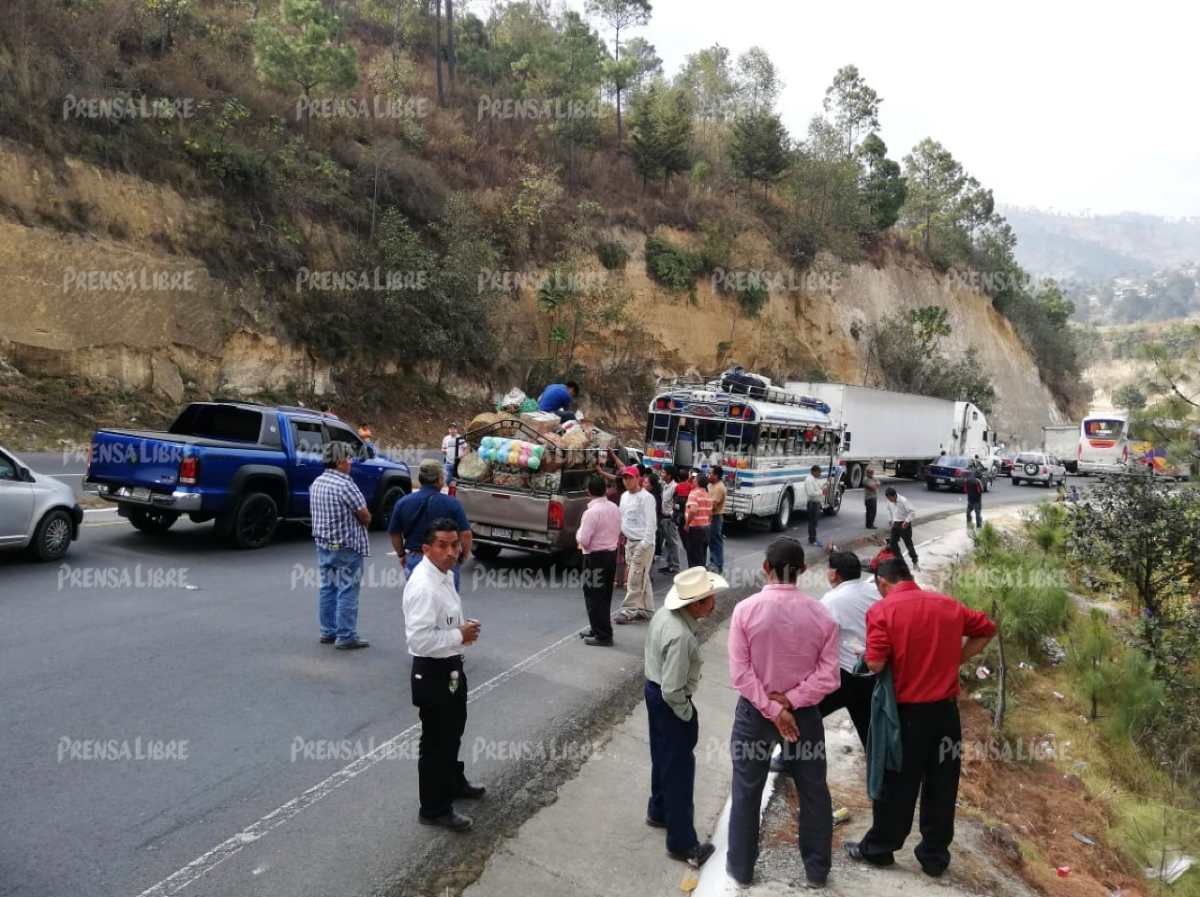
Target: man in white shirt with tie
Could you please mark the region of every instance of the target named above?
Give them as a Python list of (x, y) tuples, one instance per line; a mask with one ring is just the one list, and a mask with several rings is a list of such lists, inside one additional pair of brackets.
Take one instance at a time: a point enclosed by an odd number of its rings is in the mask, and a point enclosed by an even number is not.
[(454, 585), (453, 570), (460, 551), (458, 524), (446, 517), (432, 522), (422, 545), (423, 558), (408, 577), (402, 598), (408, 651), (412, 657), (411, 687), (414, 706), (418, 707), (422, 726), (419, 747), (420, 823), (466, 832), (473, 820), (454, 811), (454, 799), (482, 799), (486, 789), (468, 782), (458, 756), (467, 716), (467, 683), (463, 663), (462, 649), (478, 641), (480, 622), (463, 619), (462, 604)]

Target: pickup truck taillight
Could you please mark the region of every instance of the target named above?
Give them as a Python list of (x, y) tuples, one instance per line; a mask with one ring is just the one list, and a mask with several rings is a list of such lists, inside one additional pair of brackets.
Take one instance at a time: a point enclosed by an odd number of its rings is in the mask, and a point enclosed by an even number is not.
[(561, 530), (564, 526), (564, 513), (562, 503), (556, 500), (550, 500), (548, 507), (548, 528), (551, 530)]
[(1047, 474), (1048, 472), (1048, 468), (1044, 466), (1043, 465), (1040, 469), (1040, 473), (1043, 474)]
[(198, 459), (194, 457), (186, 457), (180, 463), (178, 477), (179, 484), (194, 485), (197, 483), (198, 475)]

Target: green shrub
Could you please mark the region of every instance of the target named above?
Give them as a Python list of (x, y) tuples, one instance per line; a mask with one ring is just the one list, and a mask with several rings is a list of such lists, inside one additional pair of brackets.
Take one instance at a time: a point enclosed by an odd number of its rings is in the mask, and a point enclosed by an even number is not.
[(769, 300), (769, 292), (765, 285), (754, 283), (736, 292), (736, 298), (745, 315), (750, 318), (756, 318)]
[(663, 239), (651, 236), (646, 238), (645, 253), (647, 274), (658, 283), (675, 292), (688, 291), (692, 289), (697, 278), (703, 269), (703, 263), (698, 255), (682, 248), (678, 247)]
[(624, 270), (629, 257), (628, 251), (622, 243), (614, 241), (607, 241), (599, 244), (596, 251), (600, 262), (607, 270)]

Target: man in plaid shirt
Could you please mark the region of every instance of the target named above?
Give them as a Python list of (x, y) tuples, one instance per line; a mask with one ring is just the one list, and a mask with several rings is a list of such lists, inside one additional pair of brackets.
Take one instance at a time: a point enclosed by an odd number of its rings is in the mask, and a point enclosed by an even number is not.
[(321, 578), (319, 606), (320, 642), (344, 650), (367, 648), (370, 643), (357, 637), (358, 594), (362, 576), (363, 558), (369, 555), (368, 525), (371, 517), (363, 494), (350, 476), (353, 450), (347, 443), (333, 442), (325, 446), (324, 456), (325, 472), (315, 480), (310, 490), (310, 507), (313, 537), (316, 544)]

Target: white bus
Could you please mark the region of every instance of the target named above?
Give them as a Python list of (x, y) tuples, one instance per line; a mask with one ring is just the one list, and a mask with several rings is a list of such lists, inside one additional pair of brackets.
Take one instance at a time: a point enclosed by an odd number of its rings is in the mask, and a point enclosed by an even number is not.
[(752, 517), (769, 519), (773, 532), (787, 527), (794, 509), (804, 505), (803, 484), (815, 465), (828, 481), (823, 512), (831, 515), (839, 512), (845, 486), (838, 457), (842, 433), (829, 416), (828, 406), (820, 400), (790, 393), (771, 385), (769, 380), (739, 373), (731, 377), (728, 373), (712, 380), (678, 378), (659, 382), (647, 413), (645, 462), (656, 468), (669, 463), (677, 468), (708, 470), (713, 464), (722, 466), (728, 494), (724, 516), (741, 521)]
[(1117, 473), (1127, 471), (1130, 453), (1128, 415), (1122, 411), (1091, 412), (1081, 421), (1076, 457), (1078, 473), (1082, 474)]

